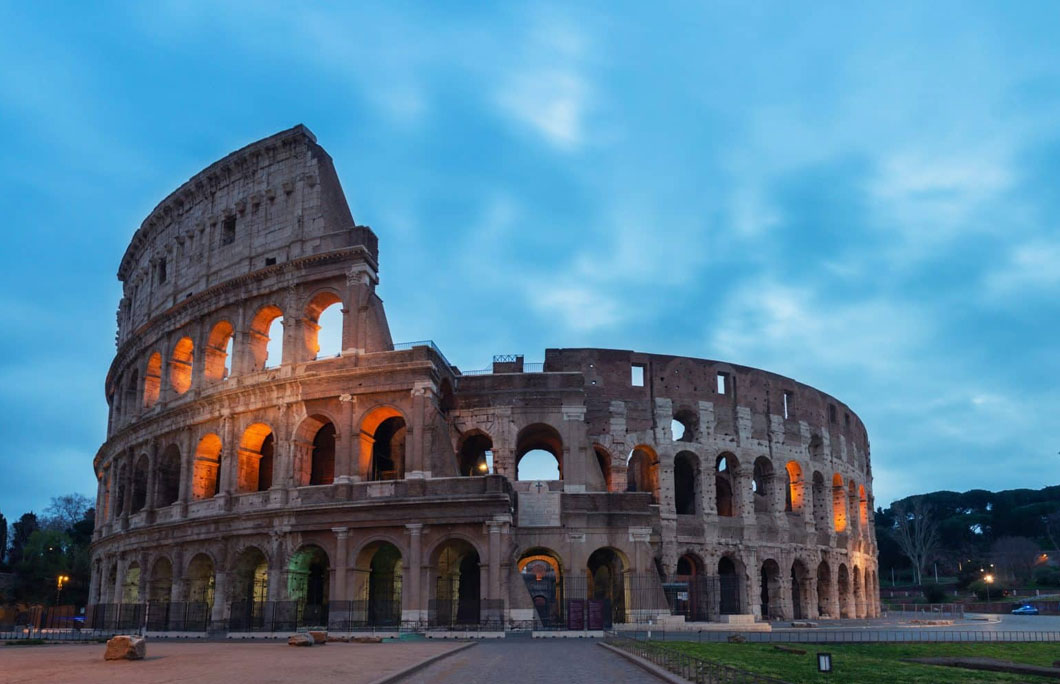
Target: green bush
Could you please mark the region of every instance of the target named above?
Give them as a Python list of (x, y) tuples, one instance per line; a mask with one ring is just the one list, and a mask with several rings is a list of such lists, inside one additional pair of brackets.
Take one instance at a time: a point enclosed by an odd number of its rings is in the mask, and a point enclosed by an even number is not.
[(925, 584), (922, 589), (925, 600), (929, 603), (941, 603), (947, 601), (947, 593), (945, 587), (940, 584)]
[(1033, 576), (1035, 584), (1039, 586), (1052, 587), (1056, 587), (1060, 586), (1060, 568), (1047, 566), (1043, 566), (1035, 569)]
[(996, 582), (989, 585), (984, 580), (979, 580), (970, 584), (968, 588), (972, 590), (979, 601), (999, 601), (1010, 594), (1010, 590), (1002, 584)]

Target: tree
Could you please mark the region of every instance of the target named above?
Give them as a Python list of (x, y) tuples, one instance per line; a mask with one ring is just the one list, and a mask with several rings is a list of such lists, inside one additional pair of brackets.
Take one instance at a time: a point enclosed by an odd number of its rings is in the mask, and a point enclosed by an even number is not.
[(909, 559), (914, 571), (914, 577), (917, 584), (922, 584), (922, 573), (929, 559), (934, 553), (939, 543), (938, 524), (932, 514), (932, 507), (921, 497), (913, 497), (908, 504), (900, 503), (892, 506), (895, 516), (894, 537), (903, 554)]
[(6, 553), (7, 549), (8, 529), (6, 518), (0, 513), (0, 568), (5, 566)]
[(1007, 577), (1021, 584), (1029, 583), (1035, 563), (1040, 555), (1040, 547), (1033, 541), (1025, 537), (1002, 537), (995, 542), (991, 549), (991, 557), (997, 569)]
[(24, 549), (33, 533), (39, 529), (39, 523), (37, 517), (33, 512), (29, 512), (22, 515), (20, 519), (12, 525), (13, 531), (10, 550), (8, 557), (8, 561), (12, 566), (16, 566), (21, 560)]
[(69, 529), (76, 523), (84, 518), (86, 513), (92, 506), (91, 499), (79, 493), (72, 493), (52, 498), (49, 506), (44, 511), (41, 523), (41, 528), (63, 532)]

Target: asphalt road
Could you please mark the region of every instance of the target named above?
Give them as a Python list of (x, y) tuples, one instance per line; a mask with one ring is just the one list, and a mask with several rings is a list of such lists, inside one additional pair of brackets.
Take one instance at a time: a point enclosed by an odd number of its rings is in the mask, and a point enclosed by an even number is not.
[(659, 684), (660, 680), (627, 660), (597, 645), (594, 640), (568, 639), (532, 639), (518, 637), (483, 641), (475, 646), (443, 659), (411, 675), (402, 681), (408, 684), (493, 684), (497, 682), (536, 683), (554, 681), (577, 682), (605, 682), (617, 684)]

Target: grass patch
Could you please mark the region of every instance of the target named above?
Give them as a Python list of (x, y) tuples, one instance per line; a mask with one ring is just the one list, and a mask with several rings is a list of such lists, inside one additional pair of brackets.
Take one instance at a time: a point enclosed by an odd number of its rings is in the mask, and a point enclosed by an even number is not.
[[(992, 658), (1047, 667), (1060, 658), (1060, 644), (1046, 643), (989, 643), (845, 644), (790, 644), (796, 648), (807, 650), (805, 655), (787, 653), (773, 648), (772, 644), (747, 643), (743, 644), (674, 642), (656, 642), (656, 647), (679, 651), (727, 664), (747, 671), (779, 678), (795, 684), (830, 682), (836, 684), (892, 684), (897, 682), (920, 684), (973, 684), (1001, 682), (1056, 681), (1045, 678), (902, 662), (903, 658), (958, 656)], [(830, 674), (817, 673), (816, 652), (832, 653), (834, 671)]]

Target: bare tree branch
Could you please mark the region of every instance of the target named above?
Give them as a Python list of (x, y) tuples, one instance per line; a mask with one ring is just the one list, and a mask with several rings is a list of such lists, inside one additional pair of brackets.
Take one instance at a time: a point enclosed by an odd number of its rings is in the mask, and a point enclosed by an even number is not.
[(911, 505), (897, 504), (892, 507), (895, 517), (894, 538), (902, 552), (910, 561), (914, 569), (914, 577), (917, 584), (922, 584), (922, 575), (924, 567), (939, 545), (938, 523), (932, 515), (932, 508), (921, 496), (911, 500)]

